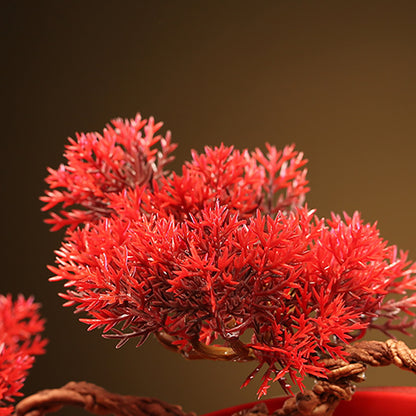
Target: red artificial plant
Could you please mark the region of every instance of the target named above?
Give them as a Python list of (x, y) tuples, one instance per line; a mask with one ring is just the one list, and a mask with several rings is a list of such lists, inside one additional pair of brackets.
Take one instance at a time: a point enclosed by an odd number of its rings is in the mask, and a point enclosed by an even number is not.
[[(51, 280), (64, 280), (67, 291), (62, 297), (88, 316), (82, 319), (93, 329), (101, 326), (106, 338), (119, 338), (119, 347), (131, 338), (137, 338), (140, 345), (151, 333), (156, 335), (186, 356), (197, 355), (219, 358), (213, 346), (232, 347), (236, 360), (255, 359), (259, 363), (247, 381), (262, 367), (266, 368), (258, 395), (264, 395), (270, 381), (279, 381), (287, 389), (286, 375), (301, 386), (304, 375), (325, 376), (325, 369), (318, 363), (321, 354), (344, 358), (343, 344), (360, 338), (372, 326), (387, 332), (391, 329), (404, 330), (416, 321), (397, 321), (400, 310), (408, 313), (416, 304), (416, 294), (396, 300), (386, 300), (386, 295), (416, 289), (415, 266), (408, 263), (406, 255), (381, 239), (375, 225), (364, 224), (357, 212), (351, 217), (334, 215), (328, 220), (317, 218), (312, 210), (302, 206), (305, 194), (308, 190), (303, 155), (290, 146), (280, 151), (268, 144), (266, 154), (260, 150), (239, 152), (232, 147), (206, 147), (203, 153), (192, 152), (192, 160), (183, 165), (181, 175), (165, 170), (174, 148), (168, 131), (165, 138), (154, 134), (162, 124), (144, 120), (138, 114), (134, 120), (114, 120), (101, 135), (94, 133), (78, 135), (78, 141), (71, 140), (65, 153), (67, 164), (50, 171), (47, 181), (51, 188), (43, 199), (46, 210), (62, 203), (60, 214), (53, 213), (48, 221), (56, 229), (69, 225), (62, 247), (57, 253), (57, 266), (49, 268), (57, 275)], [(244, 344), (241, 339), (247, 332), (251, 339)], [(382, 325), (375, 318), (388, 318)]]
[[(166, 346), (187, 357), (258, 362), (244, 386), (264, 367), (258, 396), (266, 394), (271, 382), (278, 381), (287, 392), (291, 388), (287, 376), (302, 389), (304, 376), (310, 375), (320, 380), (333, 377), (324, 358), (345, 362), (352, 353), (349, 344), (358, 340), (372, 327), (388, 334), (394, 330), (404, 332), (415, 325), (416, 293), (406, 295), (416, 289), (416, 265), (409, 262), (406, 255), (382, 239), (375, 225), (365, 223), (357, 212), (350, 216), (333, 214), (330, 219), (319, 218), (304, 203), (307, 187), (305, 159), (292, 145), (279, 150), (267, 143), (265, 153), (259, 149), (239, 151), (228, 146), (206, 147), (203, 153), (192, 152), (192, 160), (184, 164), (179, 174), (166, 169), (175, 148), (169, 131), (165, 136), (157, 135), (162, 124), (136, 116), (130, 120), (115, 119), (102, 133), (80, 134), (66, 146), (65, 161), (57, 170), (50, 169), (46, 180), (50, 188), (42, 198), (45, 211), (54, 209), (47, 220), (54, 230), (66, 227), (62, 247), (57, 251), (56, 265), (48, 267), (55, 275), (51, 281), (64, 281), (66, 306), (74, 306), (90, 329), (101, 328), (104, 337), (117, 339), (119, 347), (133, 337), (141, 345), (152, 333)], [(400, 317), (402, 311), (411, 318)]]

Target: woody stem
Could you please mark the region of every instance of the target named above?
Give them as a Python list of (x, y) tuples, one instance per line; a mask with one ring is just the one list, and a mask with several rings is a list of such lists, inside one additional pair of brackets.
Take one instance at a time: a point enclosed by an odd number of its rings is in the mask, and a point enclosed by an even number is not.
[(60, 388), (56, 389), (44, 390), (27, 397), (17, 404), (14, 416), (42, 416), (50, 412), (54, 412), (59, 410), (64, 406), (77, 406), (83, 408), (89, 412), (96, 415), (105, 415), (112, 414), (118, 416), (197, 416), (193, 413), (185, 413), (180, 406), (172, 405), (156, 399), (144, 397), (138, 397), (121, 395), (109, 392), (102, 388), (93, 384), (84, 382), (71, 382)]
[(192, 351), (182, 352), (178, 346), (174, 344), (176, 338), (161, 331), (156, 334), (157, 339), (167, 348), (173, 351), (180, 353), (189, 359), (206, 359), (228, 361), (237, 361), (241, 362), (254, 360), (255, 358), (252, 350), (243, 344), (238, 338), (229, 340), (230, 347), (215, 345), (208, 345), (201, 342), (197, 339), (192, 340)]

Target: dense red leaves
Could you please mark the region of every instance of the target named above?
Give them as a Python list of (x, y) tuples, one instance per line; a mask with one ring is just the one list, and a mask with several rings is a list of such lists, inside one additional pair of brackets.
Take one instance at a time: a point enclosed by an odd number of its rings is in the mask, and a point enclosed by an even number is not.
[(343, 301), (354, 310), (364, 309), (366, 315), (360, 318), (370, 326), (374, 326), (373, 320), (384, 316), (388, 320), (378, 328), (388, 333), (388, 329), (398, 317), (399, 312), (404, 311), (411, 314), (411, 308), (416, 307), (416, 292), (408, 298), (403, 297), (399, 300), (391, 300), (383, 301), (387, 294), (397, 293), (403, 295), (407, 290), (416, 291), (416, 265), (409, 267), (406, 253), (402, 252), (398, 254), (396, 246), (388, 246), (386, 241), (380, 238), (376, 225), (364, 224), (357, 212), (351, 218), (345, 214), (345, 223), (339, 216), (333, 215), (329, 221), (330, 231), (324, 230), (320, 236), (313, 252), (314, 260), (311, 264), (311, 272), (316, 276), (316, 280), (320, 287), (324, 287), (327, 294), (331, 297), (338, 295), (342, 296)]
[[(103, 194), (107, 211), (100, 220), (97, 215), (81, 227), (68, 229), (62, 247), (57, 253), (57, 265), (49, 268), (57, 275), (51, 280), (63, 280), (68, 290), (62, 297), (79, 311), (88, 314), (82, 320), (93, 328), (102, 328), (106, 337), (119, 339), (119, 347), (131, 338), (137, 338), (140, 345), (150, 334), (162, 332), (175, 339), (174, 343), (186, 356), (201, 344), (232, 346), (243, 340), (260, 363), (248, 380), (265, 365), (265, 371), (259, 393), (264, 395), (271, 381), (279, 381), (286, 389), (285, 374), (302, 387), (302, 378), (307, 374), (324, 377), (325, 371), (318, 362), (321, 354), (344, 357), (342, 344), (362, 336), (370, 326), (386, 331), (396, 329), (402, 330), (414, 324), (416, 320), (398, 321), (398, 312), (410, 313), (416, 305), (416, 294), (406, 298), (405, 291), (416, 289), (415, 267), (408, 264), (405, 254), (397, 254), (395, 248), (381, 239), (375, 226), (363, 223), (358, 214), (342, 219), (335, 215), (329, 220), (318, 220), (312, 211), (301, 207), (307, 189), (302, 155), (289, 146), (280, 151), (268, 145), (266, 155), (258, 149), (251, 153), (222, 145), (215, 148), (206, 148), (203, 154), (192, 153), (192, 160), (184, 165), (181, 174), (160, 174), (149, 182), (141, 181), (130, 183), (118, 192), (105, 183)], [(390, 292), (402, 294), (401, 300), (385, 299)], [(378, 324), (378, 317), (386, 318), (384, 323)], [(67, 164), (73, 165), (72, 155)]]
[[(48, 168), (49, 176), (45, 179), (51, 189), (40, 199), (46, 203), (43, 210), (48, 210), (62, 203), (62, 209), (59, 214), (53, 212), (46, 222), (53, 225), (52, 230), (56, 230), (64, 226), (74, 227), (87, 221), (93, 221), (103, 216), (108, 216), (112, 211), (108, 199), (109, 194), (142, 185), (149, 185), (152, 180), (156, 180), (165, 174), (165, 165), (174, 158), (170, 155), (177, 145), (171, 143), (171, 135), (168, 131), (165, 138), (156, 134), (161, 127), (163, 123), (155, 123), (153, 117), (148, 120), (144, 119), (138, 114), (134, 119), (128, 120), (117, 119), (108, 124), (101, 135), (97, 133), (77, 134), (77, 141), (70, 138), (64, 155), (68, 162), (67, 165), (61, 164), (57, 170)], [(160, 151), (154, 146), (160, 142)]]
[(35, 304), (32, 298), (26, 299), (21, 295), (14, 302), (10, 296), (4, 296), (0, 295), (0, 415), (5, 416), (11, 414), (13, 410), (14, 397), (21, 396), (20, 390), (26, 378), (28, 371), (33, 365), (35, 355), (43, 354), (46, 340), (40, 338), (40, 334), (44, 328), (44, 321), (39, 317), (38, 312), (39, 305)]
[(146, 209), (167, 215), (171, 215), (180, 220), (198, 212), (205, 207), (212, 206), (218, 202), (243, 218), (250, 218), (259, 208), (262, 212), (271, 214), (279, 211), (291, 209), (302, 204), (307, 189), (306, 170), (301, 170), (307, 161), (303, 159), (303, 155), (294, 150), (294, 146), (287, 146), (281, 151), (267, 144), (268, 153), (264, 154), (259, 148), (251, 154), (246, 150), (242, 152), (223, 145), (215, 148), (205, 147), (205, 153), (201, 154), (192, 151), (192, 161), (184, 164), (181, 175), (174, 174), (164, 178), (156, 185), (147, 199)]

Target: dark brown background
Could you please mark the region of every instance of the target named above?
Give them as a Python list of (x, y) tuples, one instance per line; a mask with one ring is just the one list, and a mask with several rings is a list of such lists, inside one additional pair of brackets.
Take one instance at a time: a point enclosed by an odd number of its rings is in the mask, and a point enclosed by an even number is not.
[[(33, 294), (43, 305), (43, 314), (47, 318), (48, 354), (38, 359), (27, 383), (24, 393), (64, 384), (68, 380), (89, 380), (121, 393), (156, 396), (200, 413), (255, 399), (257, 380), (247, 389), (238, 389), (253, 365), (201, 362), (188, 362), (151, 341), (137, 351), (132, 344), (116, 351), (112, 342), (101, 339), (98, 333), (88, 333), (56, 295), (61, 286), (47, 282), (49, 274), (44, 265), (53, 262), (53, 250), (58, 247), (60, 235), (50, 234), (39, 211), (46, 165), (57, 167), (67, 138), (76, 131), (100, 130), (114, 116), (131, 117), (138, 111), (164, 121), (179, 144), (176, 167), (189, 156), (191, 148), (202, 149), (203, 144), (234, 144), (240, 148), (260, 146), (266, 141), (281, 146), (294, 141), (309, 159), (310, 183), (309, 206), (318, 208), (318, 215), (328, 215), (331, 210), (338, 212), (360, 210), (367, 221), (378, 220), (383, 237), (416, 255), (415, 181), (416, 45), (416, 2), (412, 1), (250, 1), (94, 1), (4, 2), (1, 12), (3, 37), (3, 94), (7, 107), (2, 125), (1, 177), (2, 211), (1, 292)], [(413, 375), (394, 369), (368, 370), (368, 385), (391, 384), (416, 385)], [(276, 384), (270, 395), (282, 394)]]

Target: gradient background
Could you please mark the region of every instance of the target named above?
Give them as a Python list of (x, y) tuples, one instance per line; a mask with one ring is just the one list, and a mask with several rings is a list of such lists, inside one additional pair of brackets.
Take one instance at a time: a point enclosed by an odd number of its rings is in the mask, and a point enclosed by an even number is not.
[[(107, 121), (117, 116), (132, 117), (137, 112), (163, 120), (180, 146), (176, 154), (175, 169), (190, 155), (190, 149), (223, 143), (251, 149), (268, 141), (280, 147), (293, 141), (308, 157), (311, 191), (307, 201), (322, 217), (334, 212), (359, 210), (367, 222), (378, 220), (383, 237), (407, 250), (416, 259), (415, 179), (416, 123), (416, 1), (245, 1), (36, 1), (10, 1), (2, 6), (3, 94), (7, 109), (3, 112), (1, 164), (2, 219), (1, 292), (34, 294), (47, 320), (48, 353), (37, 361), (24, 390), (26, 394), (48, 387), (57, 387), (71, 380), (89, 380), (119, 393), (154, 396), (201, 413), (255, 399), (258, 379), (245, 389), (238, 388), (254, 364), (189, 362), (151, 341), (136, 351), (133, 343), (115, 351), (113, 341), (102, 340), (98, 332), (89, 334), (68, 309), (60, 308), (59, 285), (50, 283), (45, 265), (53, 262), (53, 250), (58, 247), (61, 235), (48, 233), (37, 197), (43, 192), (46, 166), (58, 167), (67, 137), (78, 131), (101, 130)], [(416, 377), (394, 368), (368, 370), (368, 385), (416, 385)], [(270, 396), (282, 394), (277, 384), (270, 391)]]

